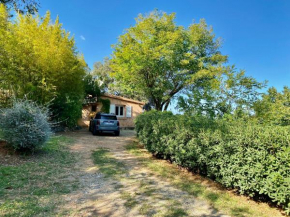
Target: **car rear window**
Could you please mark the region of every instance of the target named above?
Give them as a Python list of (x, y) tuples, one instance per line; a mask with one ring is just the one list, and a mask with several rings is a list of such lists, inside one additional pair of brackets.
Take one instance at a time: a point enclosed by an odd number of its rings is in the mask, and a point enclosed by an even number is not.
[(117, 117), (115, 116), (103, 116), (102, 114), (101, 119), (104, 120), (117, 120)]

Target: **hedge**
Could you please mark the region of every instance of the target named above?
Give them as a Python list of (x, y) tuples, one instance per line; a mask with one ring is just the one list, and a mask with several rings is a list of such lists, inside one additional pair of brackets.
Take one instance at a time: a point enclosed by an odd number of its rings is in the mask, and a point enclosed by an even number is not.
[(223, 120), (211, 120), (204, 117), (200, 117), (181, 115), (174, 115), (169, 112), (164, 112), (150, 111), (139, 116), (136, 120), (136, 129), (138, 138), (150, 152), (157, 156), (171, 161), (194, 172), (210, 177), (228, 188), (235, 188), (242, 194), (248, 195), (252, 197), (263, 197), (283, 207), (288, 214), (290, 213), (290, 142), (289, 127), (275, 126), (265, 126), (250, 122), (240, 120), (228, 122)]

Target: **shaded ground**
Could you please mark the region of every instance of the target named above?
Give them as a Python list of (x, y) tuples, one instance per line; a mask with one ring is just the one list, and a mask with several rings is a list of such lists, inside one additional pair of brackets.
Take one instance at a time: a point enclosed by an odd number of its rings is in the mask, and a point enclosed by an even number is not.
[(163, 180), (152, 173), (145, 167), (141, 163), (136, 156), (130, 154), (126, 151), (125, 146), (133, 142), (135, 138), (134, 131), (121, 131), (120, 137), (116, 137), (112, 135), (108, 134), (100, 136), (92, 136), (88, 131), (81, 131), (77, 132), (64, 134), (74, 138), (76, 142), (71, 147), (72, 152), (78, 153), (79, 160), (77, 164), (74, 176), (78, 176), (81, 184), (80, 189), (65, 196), (66, 203), (62, 210), (67, 210), (67, 212), (61, 214), (73, 216), (174, 216), (226, 216), (212, 208), (208, 203), (189, 194), (185, 191), (179, 190), (169, 182)]

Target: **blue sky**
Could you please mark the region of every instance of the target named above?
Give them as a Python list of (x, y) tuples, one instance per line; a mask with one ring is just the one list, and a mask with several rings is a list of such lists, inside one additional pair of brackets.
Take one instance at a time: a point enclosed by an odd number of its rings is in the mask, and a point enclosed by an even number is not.
[(54, 20), (58, 14), (64, 28), (72, 33), (75, 37), (78, 49), (82, 53), (83, 53), (88, 64), (92, 68), (94, 62), (101, 61), (105, 56), (110, 56), (112, 52), (111, 45), (116, 43), (119, 35), (123, 33), (125, 29), (133, 25), (138, 14), (143, 13), (147, 13), (155, 9), (170, 13), (175, 12), (177, 17), (176, 21), (178, 25), (189, 26), (194, 20), (198, 21), (201, 18), (205, 18), (208, 24), (213, 26), (216, 36), (223, 39), (222, 53), (229, 56), (229, 64), (235, 64), (238, 69), (245, 69), (248, 75), (254, 77), (260, 81), (269, 80), (269, 86), (274, 86), (280, 90), (286, 85), (290, 85), (290, 0), (284, 0), (178, 0), (99, 0), (40, 0), (41, 5), (40, 14), (43, 15), (49, 9)]

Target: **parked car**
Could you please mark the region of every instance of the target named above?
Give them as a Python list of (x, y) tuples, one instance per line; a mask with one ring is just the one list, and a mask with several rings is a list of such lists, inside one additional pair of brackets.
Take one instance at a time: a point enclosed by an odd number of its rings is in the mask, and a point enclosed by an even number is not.
[(92, 132), (93, 135), (97, 135), (103, 132), (114, 132), (116, 136), (119, 136), (120, 134), (120, 129), (119, 122), (117, 119), (116, 115), (112, 114), (101, 113), (97, 113), (95, 117), (95, 118), (90, 120), (89, 131)]

